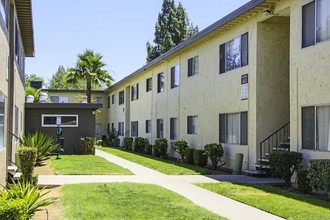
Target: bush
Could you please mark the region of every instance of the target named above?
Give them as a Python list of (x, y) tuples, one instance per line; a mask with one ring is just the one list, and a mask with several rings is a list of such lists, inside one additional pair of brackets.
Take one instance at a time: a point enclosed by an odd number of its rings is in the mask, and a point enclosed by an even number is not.
[(138, 152), (139, 153), (144, 153), (145, 151), (146, 145), (149, 145), (149, 142), (147, 138), (138, 137), (134, 139), (133, 145), (134, 151)]
[(276, 151), (271, 153), (269, 158), (270, 160), (271, 172), (274, 177), (274, 178), (279, 177), (279, 178), (283, 178), (286, 183), (287, 187), (291, 186), (291, 178), (295, 171), (299, 170), (301, 167), (301, 163), (303, 159), (303, 154), (298, 152), (278, 151)]
[(5, 191), (4, 192), (2, 197), (6, 198), (8, 200), (14, 199), (14, 201), (18, 200), (22, 200), (25, 202), (25, 206), (27, 213), (30, 219), (33, 216), (36, 211), (40, 210), (40, 206), (41, 207), (47, 206), (51, 204), (55, 201), (55, 198), (49, 198), (43, 199), (44, 196), (50, 192), (43, 192), (44, 188), (40, 190), (37, 186), (32, 185), (29, 183), (22, 182), (18, 182), (10, 186), (10, 188)]
[(115, 129), (111, 129), (113, 130), (109, 131), (109, 137), (108, 141), (110, 146), (115, 147), (119, 146), (120, 142), (119, 138), (118, 137), (118, 133)]
[(130, 150), (132, 150), (133, 144), (133, 138), (131, 137), (125, 137), (124, 139), (124, 143), (125, 149)]
[(218, 166), (219, 161), (220, 162), (220, 166), (224, 165), (225, 163), (221, 161), (222, 158), (224, 154), (224, 151), (222, 145), (217, 143), (212, 143), (204, 146), (205, 155), (206, 155), (208, 159), (212, 162), (212, 166), (213, 170), (216, 170)]
[(304, 193), (310, 193), (312, 190), (312, 188), (310, 184), (310, 180), (308, 176), (308, 170), (304, 169), (299, 169), (297, 172), (297, 183), (299, 191), (303, 192)]
[(104, 141), (102, 140), (96, 140), (96, 145), (98, 146), (102, 146)]
[(174, 152), (175, 150), (180, 156), (182, 161), (184, 161), (185, 157), (185, 152), (188, 147), (189, 149), (188, 143), (186, 141), (182, 140), (177, 140), (179, 141), (175, 141), (172, 143), (173, 145)]
[(22, 146), (35, 148), (37, 153), (36, 164), (37, 165), (41, 165), (42, 162), (47, 159), (50, 154), (51, 153), (55, 151), (59, 148), (59, 144), (56, 144), (54, 139), (38, 131), (32, 134), (28, 134), (20, 139), (20, 145)]
[(81, 145), (82, 151), (84, 155), (88, 155), (90, 154), (95, 155), (95, 138), (93, 137), (83, 137), (85, 138), (81, 138)]
[(185, 157), (184, 155), (185, 159), (184, 162), (190, 164), (194, 164), (194, 149), (188, 148), (186, 148), (185, 153)]
[(22, 199), (8, 199), (0, 197), (0, 219), (7, 220), (23, 220), (28, 219), (27, 205), (25, 201)]
[(313, 189), (318, 190), (322, 190), (328, 192), (330, 192), (330, 159), (319, 159), (317, 160), (310, 160), (309, 163), (309, 172), (308, 177), (310, 178), (310, 182)]
[(154, 147), (154, 156), (157, 157), (166, 158), (168, 157), (167, 152), (168, 144), (167, 139), (163, 138), (158, 138), (160, 139), (156, 139)]
[(203, 167), (207, 165), (208, 159), (206, 155), (205, 154), (204, 150), (199, 150), (195, 149), (194, 152), (194, 157), (193, 155), (194, 160), (194, 164), (199, 166)]
[(19, 161), (20, 167), (22, 174), (21, 178), (23, 181), (31, 183), (34, 169), (36, 162), (37, 153), (35, 148), (27, 147), (20, 147), (17, 152), (18, 154)]
[(149, 143), (146, 145), (145, 146), (144, 153), (150, 155), (152, 155), (153, 150), (153, 146)]

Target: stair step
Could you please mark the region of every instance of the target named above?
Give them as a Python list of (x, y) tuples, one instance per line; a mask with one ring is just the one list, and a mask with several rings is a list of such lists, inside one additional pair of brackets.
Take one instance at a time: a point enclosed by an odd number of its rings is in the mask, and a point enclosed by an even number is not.
[(18, 172), (16, 172), (13, 177), (14, 180), (17, 180), (21, 177), (22, 173)]
[(263, 159), (258, 159), (258, 161), (264, 162), (268, 163), (269, 161), (269, 159), (265, 158), (261, 158)]
[(8, 166), (7, 168), (7, 172), (12, 174), (13, 176), (15, 174), (17, 170), (17, 166)]
[(258, 170), (245, 170), (244, 172), (251, 175), (265, 175), (268, 173), (266, 171)]
[(273, 147), (273, 151), (289, 151), (290, 148), (284, 147)]
[(272, 168), (271, 167), (270, 165), (260, 164), (262, 165), (258, 164), (250, 164), (253, 166), (257, 168), (268, 169)]

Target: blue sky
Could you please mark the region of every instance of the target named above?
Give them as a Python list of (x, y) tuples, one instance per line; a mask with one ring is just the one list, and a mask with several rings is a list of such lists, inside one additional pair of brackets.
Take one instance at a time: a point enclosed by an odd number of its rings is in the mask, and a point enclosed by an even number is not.
[[(146, 62), (146, 42), (154, 40), (154, 29), (158, 14), (160, 12), (163, 0), (96, 0), (92, 1), (86, 0), (59, 0), (55, 1), (33, 0), (33, 16), (35, 43), (35, 58), (26, 58), (26, 74), (34, 74), (44, 77), (48, 82), (61, 64), (65, 67), (73, 67), (77, 59), (77, 55), (85, 50), (86, 48), (91, 49), (103, 55), (103, 61), (108, 65), (104, 68), (109, 71), (116, 81), (118, 81), (143, 66)], [(250, 0), (181, 0), (191, 21), (202, 30), (231, 12), (249, 1)], [(177, 5), (179, 0), (175, 0)]]

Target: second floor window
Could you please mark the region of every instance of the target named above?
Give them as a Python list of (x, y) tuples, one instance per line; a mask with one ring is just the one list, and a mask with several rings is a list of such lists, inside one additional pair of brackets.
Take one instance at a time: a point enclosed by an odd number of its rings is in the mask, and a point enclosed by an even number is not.
[(119, 105), (124, 104), (124, 91), (120, 91), (119, 94)]
[(148, 92), (152, 90), (152, 78), (151, 77), (147, 79), (146, 80), (146, 92)]
[(171, 88), (174, 88), (179, 86), (180, 77), (179, 74), (179, 65), (177, 65), (171, 68)]
[(195, 57), (188, 59), (188, 77), (192, 76), (199, 73), (199, 58), (200, 57), (196, 56)]
[(131, 86), (131, 100), (133, 101), (138, 99), (139, 97), (139, 84), (134, 84), (136, 85)]
[(158, 75), (157, 82), (158, 86), (157, 84), (157, 92), (160, 93), (164, 91), (164, 81), (165, 83), (164, 73), (159, 73)]

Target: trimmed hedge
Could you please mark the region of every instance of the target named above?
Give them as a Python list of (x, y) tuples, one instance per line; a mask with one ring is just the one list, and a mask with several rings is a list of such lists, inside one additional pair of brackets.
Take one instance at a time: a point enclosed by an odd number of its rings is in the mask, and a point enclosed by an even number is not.
[(35, 148), (29, 147), (20, 147), (17, 152), (18, 157), (20, 162), (19, 162), (22, 173), (21, 179), (25, 182), (27, 182), (31, 183), (34, 169), (36, 162), (37, 155), (37, 151)]
[(186, 160), (185, 159), (185, 153), (186, 149), (190, 148), (189, 147), (187, 142), (183, 140), (177, 140), (179, 141), (175, 141), (172, 143), (173, 145), (174, 152), (175, 150), (180, 156), (182, 161)]
[(184, 162), (190, 164), (194, 164), (194, 149), (188, 148), (185, 150), (185, 158)]
[(318, 159), (316, 160), (310, 160), (309, 163), (309, 172), (308, 176), (310, 179), (310, 183), (313, 189), (317, 190), (321, 190), (325, 191), (330, 192), (330, 159)]
[(0, 196), (0, 219), (9, 220), (24, 220), (28, 219), (27, 205), (25, 201), (22, 199), (9, 199), (1, 198)]
[(152, 155), (153, 147), (149, 142), (147, 145), (145, 145), (144, 153), (150, 155)]
[(147, 138), (138, 137), (136, 138), (135, 139), (133, 143), (133, 147), (134, 151), (139, 153), (143, 153), (145, 152), (145, 148), (148, 144), (149, 146), (149, 142)]
[(125, 137), (124, 139), (124, 143), (125, 149), (130, 150), (132, 150), (133, 146), (133, 138), (131, 137)]
[(158, 138), (160, 139), (156, 139), (154, 147), (154, 156), (157, 157), (166, 158), (168, 157), (167, 152), (168, 144), (167, 139), (163, 138)]
[(81, 145), (82, 151), (84, 155), (95, 155), (95, 147), (96, 139), (93, 137), (84, 137), (82, 138), (81, 139)]
[(312, 189), (310, 182), (310, 178), (308, 176), (309, 171), (305, 169), (299, 169), (297, 172), (297, 184), (299, 191), (300, 191), (304, 193), (309, 193), (313, 190)]
[(298, 152), (280, 151), (275, 151), (270, 154), (269, 160), (270, 159), (271, 172), (274, 178), (279, 177), (279, 178), (283, 178), (286, 183), (287, 186), (291, 186), (291, 178), (295, 171), (299, 170), (301, 167), (301, 163), (303, 159), (303, 154)]
[(204, 150), (200, 150), (196, 149), (194, 151), (194, 157), (193, 155), (194, 160), (194, 164), (202, 167), (206, 166), (208, 161), (208, 157), (205, 155), (205, 151)]
[(212, 167), (215, 171), (216, 170), (219, 162), (221, 163), (220, 166), (224, 165), (226, 163), (221, 162), (221, 161), (222, 158), (224, 154), (224, 151), (222, 145), (217, 143), (212, 143), (204, 146), (205, 154), (207, 157), (212, 163)]

